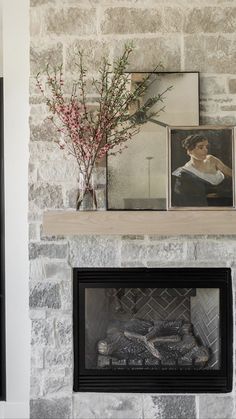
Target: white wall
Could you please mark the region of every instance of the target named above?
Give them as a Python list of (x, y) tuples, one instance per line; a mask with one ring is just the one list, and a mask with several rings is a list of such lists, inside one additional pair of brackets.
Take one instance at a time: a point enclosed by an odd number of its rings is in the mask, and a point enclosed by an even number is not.
[(0, 77), (2, 77), (3, 73), (3, 56), (2, 56), (3, 54), (2, 49), (3, 45), (2, 38), (2, 6), (3, 0), (0, 0)]
[(28, 313), (28, 240), (27, 214), (28, 210), (28, 149), (29, 133), (28, 122), (29, 108), (28, 104), (29, 58), (29, 0), (2, 0), (3, 4), (3, 65), (4, 87), (4, 106), (5, 188), (5, 207), (6, 227), (5, 234), (6, 240), (5, 244), (6, 258), (6, 325), (7, 403), (1, 403), (0, 410), (5, 418), (28, 418), (29, 392), (30, 350), (30, 323)]

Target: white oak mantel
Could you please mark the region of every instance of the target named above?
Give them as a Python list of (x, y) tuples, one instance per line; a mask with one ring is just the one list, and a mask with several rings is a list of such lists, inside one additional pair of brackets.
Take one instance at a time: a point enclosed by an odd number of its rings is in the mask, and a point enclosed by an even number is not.
[(214, 235), (236, 235), (236, 210), (190, 211), (77, 211), (66, 211), (48, 211), (44, 213), (43, 222), (43, 230), (45, 234), (50, 235), (141, 235), (203, 235), (207, 234)]

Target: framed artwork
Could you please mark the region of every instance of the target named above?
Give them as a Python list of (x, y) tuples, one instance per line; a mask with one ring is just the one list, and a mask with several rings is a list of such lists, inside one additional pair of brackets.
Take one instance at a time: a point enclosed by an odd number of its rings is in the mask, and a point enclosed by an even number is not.
[[(123, 150), (121, 154), (108, 156), (107, 161), (107, 206), (108, 210), (138, 210), (142, 209), (159, 210), (166, 210), (167, 206), (167, 194), (166, 190), (167, 176), (167, 150), (166, 127), (174, 125), (191, 125), (195, 126), (199, 125), (199, 72), (173, 72), (171, 73), (154, 73), (152, 76), (151, 84), (142, 99), (142, 103), (136, 103), (137, 109), (151, 98), (160, 94), (165, 91), (163, 103), (157, 102), (150, 110), (150, 112), (156, 112), (163, 106), (164, 109), (159, 114), (140, 126), (140, 131), (127, 143), (127, 149)], [(130, 73), (130, 85), (141, 82), (146, 73)], [(169, 87), (173, 87), (170, 90), (166, 91)]]
[(223, 126), (201, 126), (197, 127), (170, 127), (168, 130), (168, 209), (182, 210), (189, 209), (232, 209), (235, 205), (235, 178), (234, 143), (234, 128)]

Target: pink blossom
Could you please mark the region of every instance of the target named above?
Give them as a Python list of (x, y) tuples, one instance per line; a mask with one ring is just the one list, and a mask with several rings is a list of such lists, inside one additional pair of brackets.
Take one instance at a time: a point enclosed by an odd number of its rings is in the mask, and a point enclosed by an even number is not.
[[(129, 113), (129, 107), (133, 102), (133, 92), (125, 91), (121, 91), (121, 86), (127, 85), (127, 77), (125, 74), (125, 67), (128, 63), (129, 54), (134, 50), (131, 45), (126, 45), (123, 53), (117, 62), (124, 68), (123, 73), (115, 69), (114, 76), (110, 73), (110, 64), (108, 63), (99, 69), (101, 76), (100, 80), (94, 82), (94, 86), (98, 88), (98, 106), (96, 107), (87, 99), (86, 92), (85, 72), (82, 61), (82, 53), (79, 54), (80, 59), (78, 67), (78, 80), (73, 86), (70, 97), (66, 96), (63, 90), (65, 83), (61, 65), (56, 71), (51, 71), (48, 65), (46, 72), (48, 89), (44, 90), (43, 86), (38, 75), (36, 79), (38, 88), (45, 98), (50, 114), (49, 118), (54, 125), (60, 137), (57, 142), (61, 150), (65, 150), (75, 157), (78, 163), (80, 171), (84, 168), (84, 173), (88, 183), (91, 175), (91, 172), (96, 161), (102, 158), (112, 151), (112, 154), (120, 153), (127, 147), (126, 142), (133, 138), (138, 131), (138, 126), (128, 119)], [(137, 93), (136, 101), (139, 96)]]

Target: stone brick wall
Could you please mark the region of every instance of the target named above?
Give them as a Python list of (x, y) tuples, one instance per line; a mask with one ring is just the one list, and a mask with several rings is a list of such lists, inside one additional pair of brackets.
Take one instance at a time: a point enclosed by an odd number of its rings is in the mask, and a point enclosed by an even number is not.
[(119, 55), (125, 41), (133, 39), (136, 47), (129, 70), (149, 71), (161, 60), (166, 71), (178, 71), (193, 70), (201, 72), (201, 123), (213, 123), (236, 124), (236, 5), (234, 0), (145, 0), (51, 0), (31, 0), (31, 63), (30, 96), (31, 111), (30, 120), (29, 208), (30, 286), (30, 315), (32, 322), (31, 398), (31, 417), (39, 419), (71, 418), (84, 419), (96, 418), (101, 419), (190, 419), (235, 418), (234, 404), (235, 394), (221, 395), (190, 395), (72, 394), (72, 331), (71, 266), (103, 267), (114, 266), (231, 266), (234, 274), (236, 258), (236, 241), (234, 237), (204, 236), (200, 237), (105, 237), (45, 237), (42, 232), (42, 214), (45, 209), (74, 208), (74, 195), (77, 184), (77, 172), (75, 163), (57, 148), (53, 141), (55, 133), (50, 124), (45, 121), (46, 109), (41, 97), (35, 87), (34, 75), (49, 61), (57, 64), (62, 62), (66, 71), (66, 80), (69, 85), (76, 71), (72, 59), (77, 46), (84, 48), (88, 54), (87, 61), (90, 76), (95, 74), (99, 60), (105, 54), (112, 58)]

